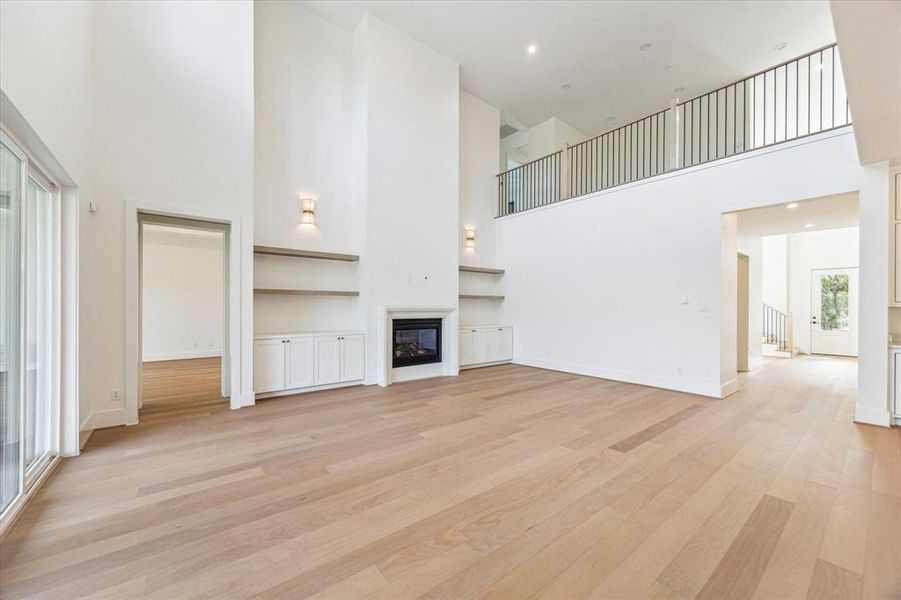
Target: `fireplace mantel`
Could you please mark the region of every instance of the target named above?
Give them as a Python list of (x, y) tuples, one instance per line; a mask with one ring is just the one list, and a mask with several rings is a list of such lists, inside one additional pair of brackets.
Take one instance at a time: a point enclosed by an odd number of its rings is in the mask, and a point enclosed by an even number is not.
[[(456, 376), (459, 372), (459, 362), (457, 344), (457, 306), (380, 306), (377, 327), (376, 383), (383, 387), (397, 381), (437, 376)], [(423, 318), (442, 318), (442, 362), (402, 368), (403, 376), (399, 375), (391, 366), (392, 334), (392, 320), (406, 318), (410, 319)]]

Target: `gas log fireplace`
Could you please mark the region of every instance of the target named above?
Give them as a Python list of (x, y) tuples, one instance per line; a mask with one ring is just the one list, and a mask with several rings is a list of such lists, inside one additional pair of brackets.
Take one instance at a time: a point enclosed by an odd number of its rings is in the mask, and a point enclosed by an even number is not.
[(442, 362), (441, 353), (442, 342), (441, 337), (442, 319), (392, 319), (392, 364), (394, 368), (425, 364), (438, 363)]

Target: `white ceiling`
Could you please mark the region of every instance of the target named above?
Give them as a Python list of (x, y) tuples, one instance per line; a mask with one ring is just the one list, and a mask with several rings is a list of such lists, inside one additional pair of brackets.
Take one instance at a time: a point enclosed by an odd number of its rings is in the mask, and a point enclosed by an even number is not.
[[(859, 226), (858, 193), (847, 193), (797, 202), (798, 207), (789, 210), (786, 204), (781, 204), (738, 212), (738, 228), (741, 234), (764, 236), (805, 232)], [(813, 227), (804, 227), (811, 223)]]
[[(676, 87), (684, 87), (681, 98), (690, 98), (835, 40), (827, 1), (684, 1), (680, 2), (500, 1), (331, 1), (314, 0), (302, 2), (309, 10), (352, 31), (367, 11), (461, 64), (461, 88), (506, 111), (529, 128), (555, 115), (591, 136), (667, 107)], [(532, 42), (539, 47), (531, 57), (525, 48)], [(787, 47), (779, 52), (773, 47), (787, 41)], [(645, 42), (652, 45), (646, 52), (638, 49)], [(571, 84), (572, 90), (562, 90), (563, 84)]]

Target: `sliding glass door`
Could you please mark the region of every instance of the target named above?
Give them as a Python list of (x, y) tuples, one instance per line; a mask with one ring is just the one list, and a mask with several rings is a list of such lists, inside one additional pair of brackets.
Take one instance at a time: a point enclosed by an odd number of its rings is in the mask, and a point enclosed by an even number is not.
[(59, 366), (59, 222), (58, 199), (54, 186), (29, 161), (26, 154), (4, 135), (0, 143), (0, 515), (12, 509), (40, 476), (58, 446)]
[(19, 250), (21, 220), (20, 213), (24, 162), (4, 144), (0, 143), (0, 437), (0, 506), (0, 511), (5, 511), (12, 501), (20, 494), (22, 482), (20, 464), (21, 444), (19, 344), (20, 334), (19, 320), (21, 268)]

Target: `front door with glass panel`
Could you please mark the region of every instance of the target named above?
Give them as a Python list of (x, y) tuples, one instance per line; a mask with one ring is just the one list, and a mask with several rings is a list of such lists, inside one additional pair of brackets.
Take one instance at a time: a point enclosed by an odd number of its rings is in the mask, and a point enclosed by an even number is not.
[(858, 352), (858, 269), (853, 268), (845, 269), (818, 269), (812, 271), (811, 308), (811, 353), (847, 356), (857, 356)]

